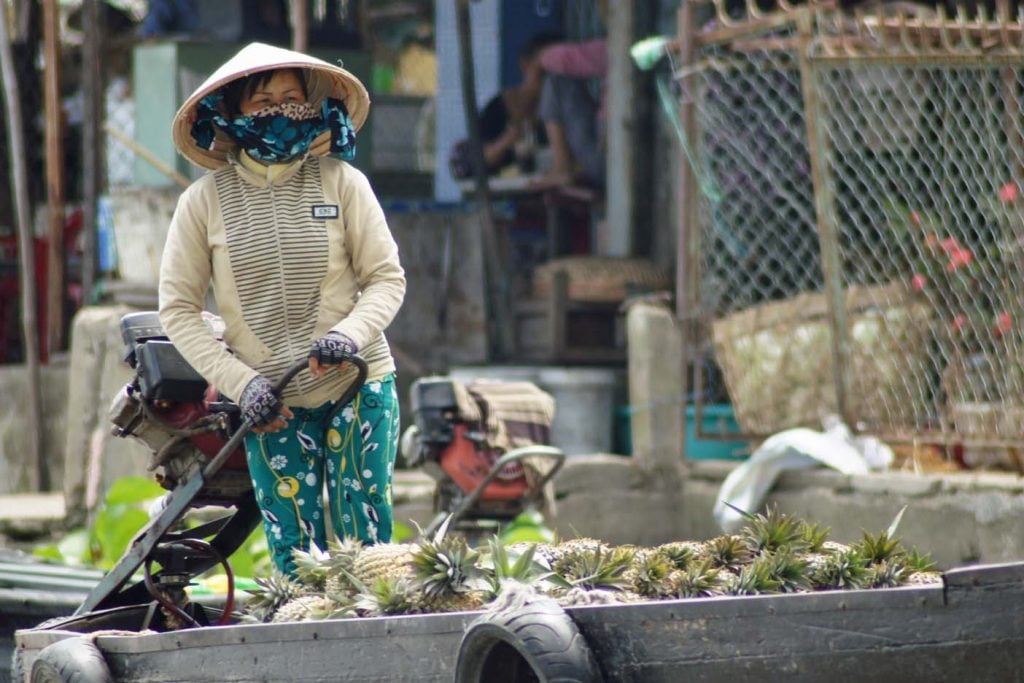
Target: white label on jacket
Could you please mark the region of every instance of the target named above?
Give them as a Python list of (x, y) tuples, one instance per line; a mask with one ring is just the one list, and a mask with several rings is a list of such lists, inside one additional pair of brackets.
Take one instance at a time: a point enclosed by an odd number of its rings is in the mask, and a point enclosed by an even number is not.
[(316, 204), (312, 206), (312, 217), (315, 219), (336, 219), (339, 215), (339, 209), (337, 205)]

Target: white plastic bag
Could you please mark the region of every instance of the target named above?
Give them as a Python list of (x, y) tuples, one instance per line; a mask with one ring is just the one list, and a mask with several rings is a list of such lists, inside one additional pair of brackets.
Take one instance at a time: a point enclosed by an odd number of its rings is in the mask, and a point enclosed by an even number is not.
[(757, 510), (782, 471), (804, 469), (825, 465), (846, 474), (862, 474), (872, 470), (888, 469), (893, 460), (892, 450), (877, 438), (868, 436), (853, 436), (847, 426), (836, 415), (824, 418), (824, 432), (801, 427), (783, 431), (766, 439), (747, 461), (730, 473), (720, 489), (713, 513), (721, 529), (728, 533), (738, 530), (744, 522), (743, 516), (727, 504), (751, 513)]

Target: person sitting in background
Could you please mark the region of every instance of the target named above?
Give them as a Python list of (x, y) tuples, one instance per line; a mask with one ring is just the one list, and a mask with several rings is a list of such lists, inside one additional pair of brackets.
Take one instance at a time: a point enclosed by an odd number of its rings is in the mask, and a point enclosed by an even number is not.
[[(545, 74), (539, 105), (539, 115), (544, 125), (552, 157), (552, 165), (537, 185), (547, 187), (557, 187), (581, 184), (600, 190), (604, 184), (604, 81), (608, 68), (607, 39), (599, 38), (590, 41), (549, 45), (540, 52), (539, 63)], [(602, 95), (599, 102), (591, 93), (587, 80), (601, 78)]]
[[(477, 117), (485, 164), (488, 174), (495, 175), (512, 170), (527, 173), (534, 172), (537, 148), (547, 144), (545, 129), (538, 117), (538, 108), (544, 81), (544, 73), (539, 61), (540, 52), (547, 45), (555, 44), (560, 38), (556, 34), (544, 33), (532, 37), (519, 53), (519, 65), (523, 78), (520, 84), (505, 88), (489, 100)], [(459, 179), (471, 178), (474, 173), (468, 140), (459, 140), (453, 149), (449, 161), (453, 177)]]

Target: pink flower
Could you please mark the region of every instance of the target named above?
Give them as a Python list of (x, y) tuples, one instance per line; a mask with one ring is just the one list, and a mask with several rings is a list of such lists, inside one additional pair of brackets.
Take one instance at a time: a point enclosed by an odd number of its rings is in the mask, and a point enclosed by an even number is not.
[(1011, 181), (1004, 184), (1000, 189), (998, 195), (1000, 200), (1005, 203), (1012, 203), (1018, 198), (1019, 190), (1017, 183)]
[(949, 262), (946, 265), (946, 271), (952, 273), (962, 266), (965, 266), (969, 264), (973, 261), (973, 254), (967, 249), (960, 248), (949, 252), (947, 252), (950, 258)]
[(913, 290), (918, 292), (922, 291), (925, 287), (927, 283), (926, 277), (923, 274), (917, 273), (911, 278), (911, 286)]
[(951, 254), (962, 249), (962, 247), (955, 237), (949, 237), (941, 240), (940, 245), (943, 251), (947, 254)]
[(916, 211), (910, 211), (909, 216), (909, 220), (915, 225), (921, 225), (921, 218), (920, 214)]
[(958, 314), (953, 320), (951, 324), (951, 328), (953, 332), (960, 332), (967, 323), (967, 317), (962, 314)]
[(1011, 315), (1005, 311), (1000, 313), (996, 317), (996, 324), (994, 329), (996, 336), (1001, 336), (1007, 334), (1012, 331), (1013, 324), (1013, 320)]

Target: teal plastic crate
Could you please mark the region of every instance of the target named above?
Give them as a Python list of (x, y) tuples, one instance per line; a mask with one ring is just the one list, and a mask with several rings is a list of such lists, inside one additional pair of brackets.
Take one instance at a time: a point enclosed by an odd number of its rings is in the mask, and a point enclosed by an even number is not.
[[(686, 407), (686, 427), (685, 431), (686, 445), (686, 458), (697, 460), (720, 459), (733, 460), (745, 460), (749, 455), (749, 442), (741, 440), (698, 439), (695, 421), (697, 407), (691, 404)], [(738, 433), (739, 429), (732, 406), (728, 404), (710, 404), (702, 407), (702, 431), (707, 434)], [(631, 426), (631, 406), (620, 406), (616, 411), (615, 438), (616, 452), (627, 455), (632, 455)]]

